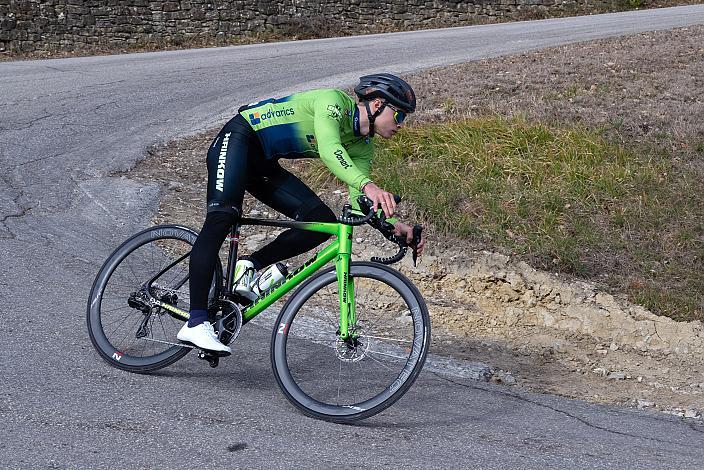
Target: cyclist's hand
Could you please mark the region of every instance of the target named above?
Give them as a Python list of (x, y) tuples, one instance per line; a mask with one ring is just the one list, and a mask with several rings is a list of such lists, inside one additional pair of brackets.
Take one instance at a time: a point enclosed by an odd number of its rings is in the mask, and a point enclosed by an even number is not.
[[(413, 241), (413, 227), (398, 221), (394, 223), (395, 230), (394, 231), (394, 235), (405, 237), (408, 245), (410, 246)], [(416, 251), (418, 255), (421, 255), (424, 247), (425, 241), (424, 237), (421, 234), (421, 239), (417, 246)]]
[(364, 193), (373, 203), (373, 210), (376, 212), (380, 206), (387, 218), (390, 217), (395, 213), (396, 205), (393, 194), (382, 189), (373, 183), (371, 182), (364, 186)]

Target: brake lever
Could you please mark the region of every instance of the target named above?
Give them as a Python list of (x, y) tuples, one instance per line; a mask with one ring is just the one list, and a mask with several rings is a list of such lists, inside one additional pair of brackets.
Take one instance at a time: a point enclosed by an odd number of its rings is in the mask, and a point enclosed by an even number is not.
[[(361, 211), (371, 218), (368, 221), (372, 226), (380, 231), (385, 238), (399, 246), (399, 250), (395, 255), (388, 257), (379, 257), (375, 256), (371, 258), (371, 261), (386, 264), (392, 264), (401, 260), (407, 254), (408, 244), (405, 237), (398, 237), (394, 234), (395, 226), (389, 223), (383, 210), (373, 211), (372, 206), (372, 201), (364, 195), (360, 195), (357, 200)], [(394, 199), (397, 204), (401, 202), (401, 197), (394, 194)]]
[(412, 259), (415, 268), (417, 265), (416, 263), (418, 255), (418, 245), (421, 240), (421, 236), (423, 228), (421, 225), (414, 225), (413, 230), (413, 239), (411, 243), (411, 247), (413, 248)]

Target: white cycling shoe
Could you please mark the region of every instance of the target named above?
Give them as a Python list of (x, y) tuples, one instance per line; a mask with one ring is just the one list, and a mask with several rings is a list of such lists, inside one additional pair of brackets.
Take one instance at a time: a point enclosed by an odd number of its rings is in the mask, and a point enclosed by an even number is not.
[(177, 339), (181, 341), (190, 343), (204, 350), (215, 352), (222, 356), (231, 355), (231, 348), (223, 344), (219, 341), (212, 325), (207, 320), (199, 325), (189, 328), (187, 321), (177, 334)]

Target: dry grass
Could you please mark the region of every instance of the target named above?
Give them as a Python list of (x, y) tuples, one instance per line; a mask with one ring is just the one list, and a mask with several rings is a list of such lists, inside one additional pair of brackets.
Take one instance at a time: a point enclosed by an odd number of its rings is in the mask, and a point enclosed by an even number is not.
[[(704, 85), (704, 26), (585, 43), (428, 71), (408, 78), (418, 93), (421, 105), (408, 132), (388, 144), (375, 161), (374, 176), (416, 203), (417, 216), (434, 225), (428, 233), (455, 233), (454, 249), (462, 250), (470, 246), (515, 253), (538, 267), (579, 275), (620, 292), (657, 313), (684, 320), (704, 318), (704, 137), (702, 92)], [(203, 206), (205, 166), (201, 164), (212, 134), (155, 150), (154, 175), (163, 174), (162, 164), (171, 164), (170, 175), (180, 175), (179, 182), (171, 182), (179, 200), (161, 214), (169, 220), (199, 220)], [(295, 164), (295, 171), (319, 189), (333, 181), (318, 161)], [(430, 166), (435, 175), (420, 179), (422, 167)], [(452, 189), (436, 197), (438, 186)], [(143, 164), (137, 171), (149, 171)], [(408, 175), (393, 170), (404, 169)]]
[[(411, 79), (423, 103), (415, 124), (421, 129), (432, 123), (477, 119), (481, 122), (498, 115), (524, 123), (535, 123), (555, 129), (584, 129), (631, 155), (643, 172), (630, 175), (631, 180), (640, 182), (606, 204), (581, 214), (587, 217), (581, 227), (594, 234), (595, 247), (566, 228), (574, 237), (561, 240), (566, 253), (573, 248), (572, 259), (580, 262), (556, 263), (562, 269), (605, 283), (658, 313), (681, 319), (704, 318), (704, 97), (704, 27), (698, 26), (567, 46), (504, 58), (486, 60), (420, 74)], [(534, 255), (530, 242), (522, 247), (493, 235), (486, 247)], [(468, 193), (464, 203), (468, 216), (475, 217), (482, 206)], [(544, 255), (530, 258), (542, 267), (553, 268)], [(602, 172), (604, 165), (596, 161), (593, 172)], [(615, 189), (624, 184), (614, 178)]]

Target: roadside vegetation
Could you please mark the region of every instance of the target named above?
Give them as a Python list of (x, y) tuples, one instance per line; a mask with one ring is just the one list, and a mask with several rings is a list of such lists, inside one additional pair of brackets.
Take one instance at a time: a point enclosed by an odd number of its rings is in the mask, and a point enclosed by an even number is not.
[[(654, 348), (631, 347), (622, 337), (627, 324), (611, 315), (613, 335), (579, 335), (563, 329), (516, 325), (508, 321), (511, 302), (495, 292), (471, 293), (461, 274), (495, 266), (486, 260), (500, 257), (472, 253), (479, 249), (509, 254), (514, 259), (498, 266), (518, 267), (521, 259), (538, 268), (564, 273), (565, 283), (573, 286), (574, 275), (598, 286), (595, 292), (606, 290), (678, 320), (702, 319), (704, 284), (704, 100), (704, 27), (670, 30), (578, 44), (425, 71), (407, 77), (420, 97), (419, 110), (409, 120), (409, 127), (390, 142), (380, 140), (372, 178), (404, 196), (403, 219), (420, 219), (427, 227), (429, 258), (417, 269), (434, 316), (434, 350), (439, 355), (485, 362), (512, 376), (520, 387), (593, 401), (672, 410), (695, 417), (702, 409), (700, 354), (689, 349), (670, 354)], [(219, 128), (196, 136), (155, 145), (129, 175), (151, 183), (162, 182), (163, 196), (153, 223), (178, 222), (198, 228), (203, 222), (206, 181), (204, 154)], [(281, 161), (305, 178), (333, 208), (340, 208), (345, 191), (316, 160)], [(275, 217), (264, 204), (245, 196), (245, 211), (261, 217)], [(253, 247), (276, 235), (274, 231), (246, 235), (242, 249)], [(443, 277), (458, 253), (477, 265), (460, 267), (452, 278)], [(677, 325), (689, 336), (700, 334), (696, 325)], [(552, 289), (548, 279), (532, 287)], [(573, 306), (593, 305), (576, 299)]]
[[(601, 284), (658, 314), (681, 320), (704, 319), (704, 83), (704, 26), (592, 42), (455, 67), (452, 75), (441, 69), (423, 74), (416, 89), (427, 98), (415, 124), (400, 139), (385, 146), (377, 159), (376, 177), (418, 202), (418, 215), (426, 218), (442, 233), (449, 233), (491, 249), (517, 254), (538, 268), (569, 273)], [(432, 183), (424, 186), (411, 169), (424, 173)], [(435, 198), (429, 197), (431, 192), (446, 194)]]
[[(405, 196), (415, 204), (415, 217), (433, 226), (436, 235), (458, 238), (474, 246), (515, 255), (539, 269), (564, 273), (595, 281), (656, 313), (680, 320), (704, 319), (704, 104), (701, 93), (704, 88), (704, 28), (698, 26), (667, 33), (653, 33), (478, 62), (448, 69), (438, 69), (413, 77), (424, 107), (413, 124), (390, 141), (380, 141), (372, 178), (382, 186)], [(315, 162), (307, 169), (311, 181), (321, 185), (325, 171)]]
[[(704, 211), (704, 183), (695, 172), (677, 166), (662, 152), (655, 148), (630, 148), (605, 138), (602, 132), (579, 127), (557, 128), (519, 118), (488, 116), (458, 121), (417, 125), (397, 134), (396, 139), (381, 143), (371, 177), (383, 187), (404, 196), (414, 204), (415, 218), (433, 226), (436, 234), (459, 238), (476, 246), (519, 256), (538, 269), (561, 272), (603, 282), (628, 294), (632, 300), (657, 313), (677, 319), (702, 319), (702, 300), (704, 281), (701, 264)], [(310, 162), (307, 173), (308, 181), (333, 183), (319, 162)]]
[[(540, 269), (577, 276), (656, 312), (678, 320), (704, 319), (704, 33), (702, 26), (588, 42), (426, 71), (409, 77), (421, 101), (406, 130), (391, 141), (379, 140), (372, 177), (384, 187), (402, 194), (415, 214), (408, 215), (427, 224), (431, 245), (459, 250), (484, 249), (513, 255)], [(164, 220), (193, 220), (201, 224), (206, 174), (201, 158), (215, 131), (151, 150), (159, 156), (140, 165), (138, 171), (159, 179), (168, 174), (167, 186), (175, 188), (175, 200), (163, 210)], [(284, 162), (324, 195), (336, 184), (319, 161)]]
[(521, 256), (536, 268), (573, 274), (584, 278), (599, 279), (624, 290), (635, 301), (655, 312), (679, 319), (702, 318), (702, 294), (704, 290), (704, 273), (700, 271), (704, 213), (704, 182), (693, 172), (676, 165), (656, 149), (635, 149), (610, 142), (598, 132), (580, 128), (554, 128), (520, 118), (484, 117), (449, 123), (423, 125), (408, 130), (384, 147), (377, 158), (374, 177), (381, 185), (414, 200), (418, 217), (431, 223), (439, 233), (462, 238), (483, 246)]

